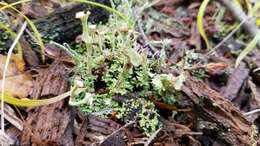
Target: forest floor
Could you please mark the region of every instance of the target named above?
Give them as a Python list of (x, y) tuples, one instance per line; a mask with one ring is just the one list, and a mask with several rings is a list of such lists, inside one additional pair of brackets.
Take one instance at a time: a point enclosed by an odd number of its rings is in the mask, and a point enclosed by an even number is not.
[(260, 23), (260, 3), (253, 0), (237, 0), (231, 1), (217, 0), (206, 4), (208, 0), (156, 0), (152, 1), (140, 0), (122, 0), (118, 1), (102, 0), (89, 1), (85, 0), (74, 0), (70, 2), (54, 0), (25, 0), (21, 1), (5, 0), (0, 2), (0, 56), (1, 94), (1, 124), (0, 141), (1, 145), (44, 146), (71, 146), (75, 145), (128, 146), (253, 146), (260, 145), (259, 133), (260, 121), (260, 35), (259, 29)]

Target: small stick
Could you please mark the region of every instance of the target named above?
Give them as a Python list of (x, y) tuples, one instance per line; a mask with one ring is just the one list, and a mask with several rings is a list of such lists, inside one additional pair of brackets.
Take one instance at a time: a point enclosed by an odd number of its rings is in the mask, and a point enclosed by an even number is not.
[(163, 128), (159, 128), (152, 136), (150, 136), (146, 143), (145, 142), (144, 146), (149, 146), (150, 143), (155, 139), (157, 135), (162, 129)]
[(212, 49), (207, 53), (206, 52), (205, 57), (212, 55), (213, 51), (214, 52), (227, 41), (230, 37), (234, 35), (237, 31), (248, 19), (245, 19), (232, 31), (219, 43)]
[(100, 144), (104, 143), (107, 139), (113, 136), (120, 131), (126, 128), (135, 123), (135, 121), (132, 121), (128, 123), (116, 130), (105, 138), (101, 143), (100, 141)]
[[(241, 22), (240, 22), (238, 26), (232, 31), (219, 43), (212, 49), (210, 51), (203, 55), (205, 58), (209, 57), (210, 56), (221, 46), (229, 39), (230, 39), (230, 37), (234, 35), (238, 30), (248, 19), (245, 19)], [(201, 63), (201, 61), (198, 62), (193, 66), (197, 65)]]
[(257, 109), (253, 110), (249, 112), (244, 113), (243, 115), (247, 116), (260, 112), (260, 109)]
[(140, 16), (141, 16), (142, 12), (146, 9), (150, 7), (151, 7), (159, 2), (160, 2), (160, 0), (156, 0), (154, 1), (149, 5), (145, 7), (141, 10), (140, 11), (137, 16), (136, 12), (133, 11), (133, 16), (135, 16), (135, 17), (139, 31), (140, 31), (141, 35), (143, 38), (145, 42), (145, 46), (148, 46), (152, 52), (153, 54), (157, 52), (158, 51), (150, 42), (150, 41), (146, 35), (144, 31)]
[(136, 18), (138, 19), (137, 22), (138, 27), (141, 34), (145, 42), (145, 46), (148, 46), (151, 50), (153, 54), (158, 51), (157, 50), (152, 44), (151, 44), (149, 39), (147, 37), (143, 29), (143, 27), (140, 19)]

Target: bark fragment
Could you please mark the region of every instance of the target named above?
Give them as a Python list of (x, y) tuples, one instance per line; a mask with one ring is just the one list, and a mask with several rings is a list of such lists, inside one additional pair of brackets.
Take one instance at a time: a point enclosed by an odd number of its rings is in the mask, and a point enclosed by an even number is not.
[[(76, 145), (79, 146), (91, 144), (94, 145), (99, 145), (101, 141), (103, 141), (106, 137), (107, 136), (119, 128), (120, 128), (120, 125), (115, 122), (111, 120), (98, 117), (92, 115), (88, 115), (85, 119), (81, 126), (79, 134), (76, 140)], [(113, 139), (108, 139), (106, 143), (104, 141), (104, 146), (108, 144), (108, 143), (112, 145), (115, 143), (111, 141), (115, 140), (118, 141), (122, 146), (125, 145), (121, 138), (116, 136), (114, 137), (111, 138)]]
[[(70, 146), (74, 145), (72, 134), (73, 129), (73, 115), (71, 109), (66, 101), (60, 101), (50, 105), (39, 107), (33, 110), (31, 109), (28, 114), (28, 116), (24, 124), (24, 128), (22, 132), (21, 139), (21, 145), (26, 146), (28, 145), (37, 146), (41, 145)], [(34, 88), (32, 92), (31, 91), (31, 96), (37, 98), (41, 98), (58, 95), (63, 93), (67, 91), (68, 87), (68, 81), (64, 78), (66, 73), (65, 68), (63, 64), (59, 62), (55, 62), (47, 69), (42, 71), (38, 76), (34, 84)]]
[(226, 99), (217, 92), (208, 87), (204, 82), (193, 79), (191, 76), (188, 76), (182, 89), (183, 92), (192, 100), (195, 105), (193, 112), (198, 116), (197, 128), (212, 137), (216, 138), (216, 141), (223, 143), (225, 145), (229, 145), (250, 146), (252, 143), (250, 135), (252, 131), (250, 122), (246, 120), (246, 119), (236, 107), (232, 105), (232, 103)]
[[(39, 31), (43, 37), (44, 38), (48, 40), (53, 40), (60, 43), (65, 42), (70, 42), (74, 40), (77, 35), (81, 34), (82, 29), (81, 25), (80, 20), (75, 18), (76, 13), (82, 11), (90, 11), (91, 13), (88, 20), (92, 23), (104, 22), (108, 20), (109, 13), (108, 11), (102, 8), (98, 7), (94, 7), (90, 5), (84, 4), (75, 4), (64, 7), (62, 7), (58, 9), (54, 12), (45, 17), (35, 20), (34, 22)], [(107, 0), (95, 0), (95, 2), (98, 2), (109, 6), (111, 1)]]
[(238, 68), (237, 68), (233, 71), (229, 77), (227, 84), (227, 86), (223, 87), (221, 93), (222, 95), (231, 101), (235, 99), (237, 96), (244, 82), (248, 76), (249, 74), (249, 69), (247, 68), (245, 63), (241, 63)]

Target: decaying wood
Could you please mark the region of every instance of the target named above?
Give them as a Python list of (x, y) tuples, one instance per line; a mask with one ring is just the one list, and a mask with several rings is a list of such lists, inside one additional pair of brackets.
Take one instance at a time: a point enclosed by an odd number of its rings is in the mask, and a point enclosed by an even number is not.
[[(115, 122), (111, 120), (98, 117), (97, 117), (93, 115), (87, 115), (82, 124), (80, 130), (79, 134), (76, 140), (76, 145), (78, 146), (91, 144), (94, 145), (100, 145), (100, 142), (106, 139), (106, 137), (118, 129), (119, 129), (120, 125)], [(104, 146), (112, 140), (110, 139), (107, 140), (107, 141), (103, 143)], [(122, 144), (122, 140), (119, 140), (122, 138), (120, 138), (116, 140)], [(116, 143), (112, 141), (112, 145), (116, 144)], [(125, 145), (127, 144), (124, 144), (121, 146)]]
[[(73, 130), (73, 115), (71, 109), (66, 101), (60, 101), (50, 105), (39, 107), (33, 110), (29, 110), (28, 117), (24, 124), (24, 128), (22, 132), (21, 139), (21, 145), (25, 146), (30, 145), (37, 146), (41, 145), (70, 146), (74, 145), (72, 134)], [(35, 83), (33, 92), (31, 92), (31, 96), (38, 98), (48, 97), (62, 94), (68, 90), (68, 83), (65, 77), (65, 72), (66, 74), (65, 68), (63, 64), (59, 62), (54, 62), (48, 69), (41, 71), (36, 80)]]
[[(92, 23), (106, 22), (108, 19), (109, 15), (109, 11), (108, 11), (103, 8), (98, 7), (89, 5), (90, 4), (71, 4), (63, 7), (59, 7), (53, 12), (44, 17), (43, 17), (33, 20), (34, 23), (44, 39), (48, 40), (52, 40), (61, 43), (66, 42), (70, 42), (74, 41), (75, 37), (82, 33), (82, 29), (80, 21), (80, 20), (75, 18), (76, 13), (82, 11), (86, 11), (84, 12), (90, 11), (91, 13), (88, 20)], [(0, 44), (0, 47), (7, 48), (11, 45), (12, 40), (5, 40), (3, 43), (5, 44)], [(96, 2), (110, 6), (110, 1), (108, 0), (95, 0)], [(30, 43), (34, 44), (30, 36), (26, 36), (28, 40), (31, 40)], [(3, 32), (2, 28), (1, 30), (0, 28), (0, 32)]]
[(233, 106), (231, 102), (226, 99), (217, 92), (208, 87), (204, 82), (193, 79), (191, 76), (188, 76), (182, 88), (182, 90), (193, 102), (195, 104), (193, 112), (198, 116), (198, 126), (197, 124), (198, 129), (216, 139), (216, 141), (223, 143), (225, 145), (249, 146), (252, 144), (250, 134), (251, 136), (252, 131), (251, 127), (251, 123), (245, 119), (245, 118), (237, 108)]
[[(75, 18), (76, 13), (82, 11), (90, 11), (91, 13), (88, 20), (93, 23), (103, 22), (108, 20), (109, 13), (108, 11), (104, 9), (99, 7), (95, 7), (85, 4), (75, 4), (64, 7), (62, 7), (58, 9), (54, 12), (45, 17), (35, 20), (34, 22), (40, 33), (42, 34), (43, 38), (49, 39), (53, 40), (57, 42), (69, 42), (74, 41), (75, 37), (81, 33), (82, 29), (81, 25), (80, 20)], [(95, 0), (95, 1), (106, 5), (110, 5), (110, 1), (108, 0)]]

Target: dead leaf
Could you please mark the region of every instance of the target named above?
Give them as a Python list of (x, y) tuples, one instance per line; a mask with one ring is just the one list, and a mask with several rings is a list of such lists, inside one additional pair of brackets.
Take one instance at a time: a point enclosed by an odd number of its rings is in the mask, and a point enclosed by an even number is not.
[[(32, 85), (32, 81), (30, 77), (24, 74), (19, 74), (21, 75), (18, 75), (6, 78), (5, 81), (5, 93), (7, 93), (12, 96), (21, 98), (25, 98), (29, 95), (29, 91), (31, 90), (33, 83)], [(0, 84), (2, 84), (2, 80), (0, 80)], [(3, 89), (1, 88), (0, 88), (1, 90)]]
[[(18, 75), (22, 73), (24, 71), (25, 65), (24, 61), (20, 59), (20, 58), (15, 55), (12, 55), (11, 58), (10, 62), (8, 66), (8, 71), (7, 69), (6, 77), (8, 77)], [(3, 72), (6, 60), (7, 57), (3, 55), (0, 54), (0, 76), (1, 76), (0, 78), (2, 78), (3, 74)]]
[(227, 68), (227, 64), (223, 63), (208, 63), (206, 66), (206, 71), (211, 75), (216, 75), (221, 73)]
[[(29, 92), (32, 87), (32, 81), (31, 77), (25, 74), (24, 73), (25, 65), (24, 61), (20, 59), (20, 58), (13, 54), (11, 57), (10, 64), (9, 62), (8, 69), (6, 74), (5, 85), (5, 93), (6, 93), (12, 96), (21, 98), (25, 98), (28, 96)], [(3, 72), (7, 57), (3, 55), (0, 55), (0, 73), (1, 77), (0, 78), (2, 79), (3, 75)], [(0, 79), (0, 84), (2, 84), (2, 80), (1, 81)], [(0, 89), (2, 90), (1, 86)]]

